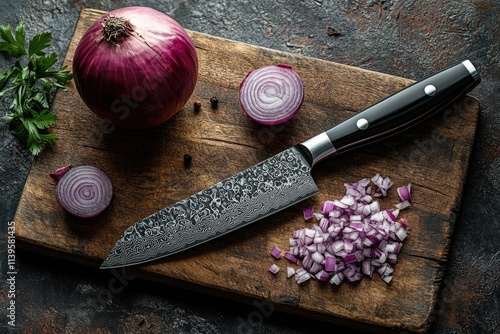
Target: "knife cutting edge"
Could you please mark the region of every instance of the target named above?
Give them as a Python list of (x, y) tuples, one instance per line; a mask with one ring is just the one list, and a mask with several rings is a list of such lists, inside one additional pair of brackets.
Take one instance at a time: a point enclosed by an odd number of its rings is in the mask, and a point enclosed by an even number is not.
[(311, 174), (313, 166), (324, 159), (386, 138), (409, 128), (449, 105), (472, 90), (481, 81), (479, 73), (469, 59), (413, 84), (349, 118), (337, 125), (315, 136), (195, 194), (157, 212), (135, 223), (124, 232), (102, 264), (101, 269), (115, 268), (141, 264), (177, 253), (221, 236), (273, 214), (319, 193)]

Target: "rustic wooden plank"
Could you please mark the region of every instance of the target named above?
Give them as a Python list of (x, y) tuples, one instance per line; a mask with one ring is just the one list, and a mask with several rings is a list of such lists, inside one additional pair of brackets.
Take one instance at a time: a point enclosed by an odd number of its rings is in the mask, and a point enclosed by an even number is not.
[[(479, 112), (479, 102), (467, 96), (445, 112), (395, 138), (319, 164), (312, 172), (322, 193), (305, 202), (227, 236), (174, 256), (130, 269), (134, 274), (150, 279), (248, 302), (264, 300), (272, 302), (275, 308), (302, 315), (371, 330), (404, 330), (421, 333), (428, 329), (447, 258)], [(153, 129), (135, 131), (110, 128), (88, 110), (80, 99), (72, 81), (67, 92), (58, 92), (53, 108), (59, 117), (53, 130), (60, 137), (55, 146), (37, 157), (28, 177), (15, 218), (19, 243), (24, 246), (97, 267), (125, 229), (139, 219), (225, 178), (317, 133), (392, 93), (410, 84), (411, 80), (282, 52), (271, 50), (190, 31), (198, 51), (200, 62), (199, 80), (191, 99), (179, 113), (166, 123)], [(302, 219), (302, 208), (311, 205), (318, 206), (322, 200), (339, 198), (343, 192), (343, 182), (353, 182), (377, 172), (389, 176), (399, 185), (414, 183), (413, 207), (404, 213), (412, 228), (395, 269), (395, 279), (388, 285), (377, 278), (363, 280), (358, 284), (343, 284), (338, 287), (311, 281), (299, 286), (292, 280), (287, 280), (283, 271), (274, 276), (266, 272), (273, 260), (268, 253), (274, 244), (286, 250), (289, 236), (297, 229), (312, 225)], [(306, 93), (303, 107), (294, 119), (282, 126), (274, 127), (258, 125), (245, 116), (239, 106), (237, 88), (247, 72), (258, 67), (282, 62), (290, 63), (303, 79)], [(59, 206), (53, 194), (55, 186), (47, 173), (67, 164), (92, 164), (104, 169), (114, 182), (115, 194), (111, 206), (99, 217), (83, 221), (66, 214)], [(79, 19), (64, 62), (71, 67), (73, 54), (81, 35), (103, 12), (85, 8)], [(393, 190), (381, 203), (384, 208), (397, 202), (397, 196)], [(183, 156), (187, 152), (195, 158), (190, 168), (183, 167)], [(208, 99), (214, 95), (219, 97), (219, 107), (212, 111)], [(203, 101), (202, 111), (195, 113), (191, 104), (196, 100)], [(274, 261), (284, 269), (287, 262)]]

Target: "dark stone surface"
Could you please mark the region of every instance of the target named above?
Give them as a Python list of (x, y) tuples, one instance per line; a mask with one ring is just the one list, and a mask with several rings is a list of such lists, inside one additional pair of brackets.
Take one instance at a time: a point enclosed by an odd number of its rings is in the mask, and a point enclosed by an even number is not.
[[(450, 253), (450, 259), (441, 294), (434, 313), (436, 320), (432, 333), (498, 333), (500, 308), (500, 196), (499, 104), (497, 95), (500, 90), (500, 2), (496, 1), (340, 1), (312, 0), (283, 1), (269, 0), (252, 1), (236, 0), (209, 1), (197, 0), (147, 1), (3, 0), (0, 11), (0, 23), (14, 26), (21, 20), (26, 22), (28, 36), (45, 31), (53, 32), (53, 50), (63, 59), (81, 9), (85, 7), (107, 10), (135, 4), (152, 7), (167, 13), (189, 29), (261, 46), (305, 55), (414, 79), (418, 79), (465, 59), (470, 59), (480, 70), (483, 82), (472, 94), (479, 98), (482, 108), (470, 167)], [(10, 136), (6, 122), (0, 121), (0, 167), (1, 285), (0, 332), (45, 333), (313, 333), (329, 333), (342, 330), (333, 325), (272, 312), (269, 316), (259, 316), (257, 307), (172, 288), (121, 276), (121, 286), (113, 274), (23, 251), (17, 252), (16, 299), (16, 328), (7, 325), (7, 306), (8, 297), (6, 243), (7, 225), (12, 219), (33, 158)], [(0, 57), (0, 70), (11, 61), (3, 53)], [(0, 103), (1, 115), (6, 113), (6, 103)]]

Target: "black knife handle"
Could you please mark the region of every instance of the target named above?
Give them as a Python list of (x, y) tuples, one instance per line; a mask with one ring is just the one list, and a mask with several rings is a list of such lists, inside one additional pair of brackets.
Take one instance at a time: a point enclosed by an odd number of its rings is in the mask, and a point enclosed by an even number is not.
[(459, 64), (449, 68), (413, 84), (360, 112), (328, 130), (298, 145), (306, 149), (312, 165), (329, 156), (342, 153), (386, 138), (407, 129), (437, 112), (472, 90), (481, 80), (478, 72), (470, 61), (466, 60)]

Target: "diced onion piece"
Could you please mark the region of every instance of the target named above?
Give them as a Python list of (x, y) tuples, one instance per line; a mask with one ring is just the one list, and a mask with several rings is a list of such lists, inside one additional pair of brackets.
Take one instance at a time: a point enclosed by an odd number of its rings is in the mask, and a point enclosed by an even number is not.
[(319, 220), (324, 217), (324, 215), (320, 213), (315, 212), (314, 215), (314, 217), (318, 220)]
[(403, 202), (406, 201), (411, 201), (411, 183), (410, 183), (406, 186), (405, 186), (397, 188), (397, 192), (399, 197)]
[(388, 189), (393, 185), (393, 183), (388, 177), (384, 178), (378, 173), (371, 179), (374, 184), (378, 187), (374, 195), (376, 197), (385, 197), (387, 194)]
[(325, 263), (325, 267), (324, 265), (325, 271), (329, 272), (333, 272), (335, 271), (337, 266), (336, 265), (336, 258), (331, 256), (327, 257), (326, 256)]
[(395, 233), (398, 238), (402, 241), (407, 237), (407, 233), (404, 227), (400, 227)]
[(334, 284), (338, 285), (342, 282), (344, 278), (344, 274), (341, 272), (337, 272), (339, 273), (334, 274), (330, 280), (329, 282), (332, 284)]
[(295, 271), (295, 279), (297, 284), (300, 284), (308, 280), (313, 276), (303, 268), (299, 268), (299, 269)]
[(316, 251), (317, 252), (314, 252), (311, 256), (312, 259), (317, 263), (321, 264), (323, 262), (324, 258), (324, 257), (320, 252)]
[(308, 207), (303, 210), (304, 218), (306, 220), (308, 220), (314, 217), (314, 208), (312, 207)]
[(401, 202), (395, 205), (397, 209), (402, 210), (411, 206), (410, 202), (408, 201), (405, 201)]
[(277, 265), (273, 263), (269, 268), (269, 270), (272, 274), (276, 274), (278, 273), (280, 269)]
[(284, 256), (290, 261), (296, 263), (298, 263), (298, 260), (295, 255), (290, 252), (286, 251), (288, 252), (285, 252)]
[(322, 270), (320, 270), (315, 276), (318, 280), (323, 281), (328, 281), (330, 276), (326, 271)]
[(320, 210), (323, 215), (326, 213), (330, 212), (334, 209), (334, 205), (333, 201), (324, 201), (326, 202), (322, 202), (321, 205)]
[(384, 280), (388, 285), (392, 280), (393, 276), (386, 276), (381, 278)]
[(271, 254), (274, 258), (279, 259), (281, 256), (282, 252), (278, 247), (274, 246), (273, 246), (271, 250)]
[(240, 84), (239, 95), (241, 106), (245, 113), (256, 122), (267, 125), (279, 125), (293, 118), (302, 105), (304, 97), (304, 88), (302, 80), (298, 74), (288, 64), (279, 64), (277, 65), (265, 66), (249, 72)]
[(287, 266), (287, 278), (289, 278), (295, 274), (295, 269), (293, 267)]

